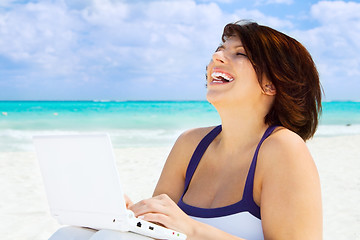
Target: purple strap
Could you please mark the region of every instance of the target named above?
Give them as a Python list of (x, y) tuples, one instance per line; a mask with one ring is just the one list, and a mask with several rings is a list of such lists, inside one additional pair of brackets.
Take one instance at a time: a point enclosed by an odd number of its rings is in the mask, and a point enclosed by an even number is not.
[(210, 144), (222, 130), (222, 126), (220, 125), (216, 127), (205, 136), (200, 142), (194, 152), (190, 161), (186, 172), (185, 183), (185, 187), (184, 194), (185, 194), (187, 190), (193, 175), (200, 161), (206, 150)]
[(254, 176), (257, 162), (258, 154), (259, 151), (262, 144), (266, 138), (270, 136), (277, 126), (270, 126), (265, 132), (258, 145), (254, 154), (252, 162), (249, 170), (244, 189), (243, 196), (243, 201), (248, 204), (249, 204), (249, 209), (251, 209), (251, 213), (260, 219), (261, 219), (260, 211), (260, 207), (255, 203), (253, 198), (253, 194)]

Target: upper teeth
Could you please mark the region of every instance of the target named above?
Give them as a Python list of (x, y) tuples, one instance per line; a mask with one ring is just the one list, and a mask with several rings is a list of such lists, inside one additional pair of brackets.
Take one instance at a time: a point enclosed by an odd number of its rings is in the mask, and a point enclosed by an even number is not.
[(234, 80), (235, 79), (227, 74), (220, 72), (214, 72), (210, 75), (216, 80), (222, 80), (218, 78), (221, 77), (227, 80), (227, 81), (231, 81), (230, 82)]

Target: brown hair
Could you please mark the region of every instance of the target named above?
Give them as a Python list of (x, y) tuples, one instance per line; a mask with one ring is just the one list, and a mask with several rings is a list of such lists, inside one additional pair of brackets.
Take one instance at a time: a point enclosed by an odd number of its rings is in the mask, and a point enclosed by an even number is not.
[(264, 75), (272, 82), (276, 89), (276, 94), (274, 104), (265, 118), (265, 123), (272, 125), (281, 125), (295, 132), (302, 138), (306, 140), (312, 137), (317, 129), (318, 121), (321, 111), (321, 106), (322, 88), (319, 80), (319, 76), (314, 62), (311, 56), (304, 46), (296, 40), (284, 34), (269, 27), (260, 25), (254, 22), (244, 21), (240, 21), (225, 26), (222, 37), (222, 41), (225, 42), (227, 38), (234, 36), (239, 37), (245, 49), (246, 53), (256, 72), (260, 87)]

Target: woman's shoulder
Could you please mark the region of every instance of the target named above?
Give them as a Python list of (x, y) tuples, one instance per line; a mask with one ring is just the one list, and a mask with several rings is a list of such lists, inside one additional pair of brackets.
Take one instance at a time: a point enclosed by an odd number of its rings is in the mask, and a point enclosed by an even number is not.
[(299, 135), (292, 131), (284, 127), (279, 126), (281, 127), (277, 127), (274, 131), (263, 144), (262, 148), (265, 152), (269, 153), (274, 152), (290, 152), (299, 150), (299, 148), (306, 147), (306, 145), (304, 141)]
[(187, 164), (188, 160), (192, 157), (191, 156), (200, 142), (211, 130), (215, 128), (216, 127), (206, 127), (202, 128), (198, 128), (190, 129), (182, 133), (178, 138), (173, 146), (173, 147), (168, 158), (172, 161), (181, 162), (185, 162), (187, 166)]
[(188, 149), (192, 149), (195, 150), (195, 149), (200, 142), (209, 132), (213, 130), (216, 126), (209, 126), (211, 127), (207, 127), (195, 128), (184, 131), (178, 138), (175, 144), (175, 145), (179, 145)]
[(301, 168), (305, 167), (306, 168), (315, 166), (313, 160), (305, 142), (299, 135), (292, 131), (286, 128), (282, 127), (277, 127), (274, 131), (263, 144), (259, 152), (259, 158), (267, 171), (273, 168), (275, 172), (282, 169), (291, 170), (296, 170), (300, 167)]

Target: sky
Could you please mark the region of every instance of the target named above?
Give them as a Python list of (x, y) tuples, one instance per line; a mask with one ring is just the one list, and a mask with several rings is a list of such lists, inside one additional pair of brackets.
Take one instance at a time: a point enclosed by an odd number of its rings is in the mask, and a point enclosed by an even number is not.
[(243, 19), (249, 19), (276, 29), (285, 33), (301, 42), (311, 53), (318, 68), (325, 94), (324, 101), (360, 101), (360, 1), (256, 0), (252, 1), (244, 0), (172, 0), (166, 1), (150, 0), (0, 0), (0, 100), (194, 100), (206, 100), (205, 69), (214, 51), (220, 43), (223, 27), (228, 23)]

